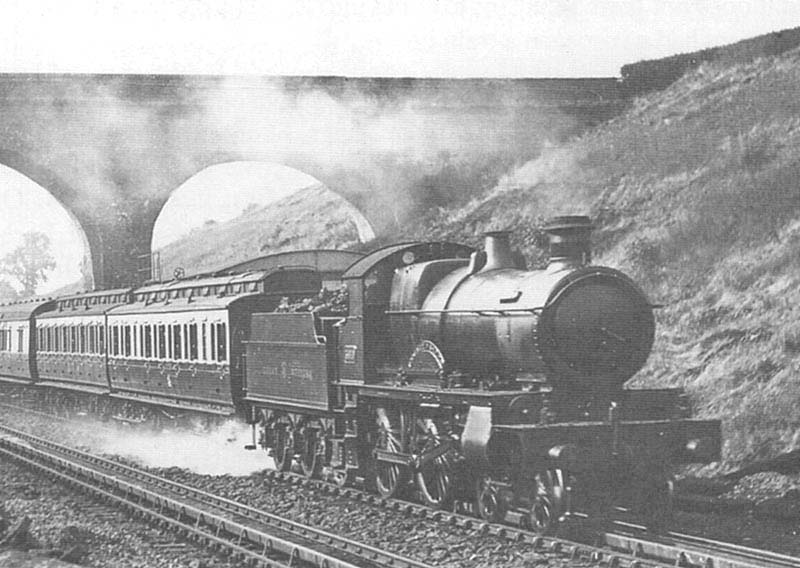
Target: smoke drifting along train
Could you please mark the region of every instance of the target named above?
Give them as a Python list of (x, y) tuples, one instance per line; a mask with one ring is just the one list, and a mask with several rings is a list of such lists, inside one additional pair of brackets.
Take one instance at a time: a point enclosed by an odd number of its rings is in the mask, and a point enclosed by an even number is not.
[[(642, 368), (654, 340), (653, 307), (629, 277), (614, 269), (589, 265), (591, 225), (587, 217), (559, 217), (545, 228), (550, 237), (550, 262), (543, 270), (527, 270), (504, 233), (488, 233), (483, 251), (452, 243), (422, 242), (395, 244), (365, 255), (339, 251), (300, 251), (269, 256), (214, 274), (124, 289), (0, 306), (0, 374), (7, 388), (21, 383), (50, 403), (130, 420), (149, 418), (174, 419), (191, 415), (239, 416), (253, 426), (253, 447), (269, 448), (279, 469), (300, 468), (308, 476), (325, 476), (339, 483), (362, 483), (384, 496), (415, 496), (433, 506), (448, 507), (456, 500), (471, 503), (476, 514), (491, 521), (512, 518), (544, 533), (577, 510), (600, 515), (616, 503), (635, 507), (656, 524), (669, 518), (673, 470), (682, 464), (717, 460), (720, 452), (720, 422), (689, 419), (683, 393), (677, 389), (626, 389), (623, 384)], [(336, 301), (313, 301), (322, 288), (338, 290)]]

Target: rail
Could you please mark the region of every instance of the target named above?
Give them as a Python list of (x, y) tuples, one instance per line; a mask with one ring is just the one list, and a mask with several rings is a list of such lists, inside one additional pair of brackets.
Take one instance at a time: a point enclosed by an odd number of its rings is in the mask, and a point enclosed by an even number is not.
[[(538, 551), (549, 552), (574, 559), (582, 559), (606, 566), (639, 568), (673, 566), (688, 568), (800, 568), (800, 559), (777, 553), (675, 532), (668, 533), (662, 537), (655, 537), (647, 533), (644, 527), (632, 523), (615, 521), (612, 530), (599, 535), (606, 547), (598, 547), (554, 537), (538, 535), (524, 528), (524, 516), (516, 512), (509, 512), (505, 524), (491, 523), (467, 514), (433, 509), (424, 505), (394, 498), (384, 499), (355, 487), (342, 487), (334, 483), (289, 472), (267, 471), (267, 475), (272, 479), (290, 484), (313, 487), (321, 491), (392, 510), (408, 515), (429, 519), (517, 542), (530, 542)], [(157, 478), (164, 483), (185, 487), (174, 482)], [(92, 460), (109, 461), (86, 453)], [(110, 461), (115, 467), (124, 469), (129, 467)], [(0, 405), (24, 410), (20, 407), (0, 403)], [(0, 424), (0, 432), (11, 430)], [(146, 476), (157, 477), (145, 472), (140, 472)], [(59, 445), (45, 440), (46, 444)], [(71, 452), (84, 453), (67, 448)], [(234, 503), (239, 507), (250, 508)]]
[(0, 453), (91, 493), (191, 535), (198, 540), (227, 550), (233, 555), (259, 565), (272, 567), (291, 566), (311, 566), (321, 568), (389, 567), (398, 568), (430, 568), (426, 564), (382, 550), (306, 525), (277, 516), (188, 486), (164, 479), (144, 471), (52, 442), (0, 424)]

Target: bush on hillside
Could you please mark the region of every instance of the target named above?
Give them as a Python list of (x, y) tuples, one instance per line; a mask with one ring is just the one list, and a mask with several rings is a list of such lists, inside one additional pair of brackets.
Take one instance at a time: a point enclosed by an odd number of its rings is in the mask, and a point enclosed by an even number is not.
[(767, 34), (725, 46), (711, 48), (689, 53), (680, 54), (656, 60), (647, 60), (623, 66), (620, 71), (623, 82), (623, 88), (628, 96), (636, 96), (651, 91), (664, 89), (688, 72), (705, 62), (719, 62), (725, 64), (745, 63), (760, 57), (767, 57), (781, 54), (800, 45), (800, 27)]

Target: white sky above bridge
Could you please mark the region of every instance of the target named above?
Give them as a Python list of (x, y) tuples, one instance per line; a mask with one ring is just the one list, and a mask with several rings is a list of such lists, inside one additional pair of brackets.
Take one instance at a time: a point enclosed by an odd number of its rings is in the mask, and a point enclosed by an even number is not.
[(190, 73), (461, 77), (465, 76), (524, 77), (616, 76), (622, 64), (733, 42), (748, 37), (800, 25), (800, 2), (789, 0), (402, 0), (287, 0), (283, 1), (249, 0), (0, 0), (0, 69), (4, 71)]

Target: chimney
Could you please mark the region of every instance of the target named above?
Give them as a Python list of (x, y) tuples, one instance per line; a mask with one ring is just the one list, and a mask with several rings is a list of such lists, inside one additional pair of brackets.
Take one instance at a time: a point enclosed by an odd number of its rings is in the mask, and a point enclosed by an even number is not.
[(589, 217), (585, 216), (559, 216), (551, 219), (542, 229), (549, 235), (550, 252), (549, 263), (563, 263), (585, 265), (591, 261), (591, 248), (590, 237), (593, 226)]
[(486, 255), (486, 261), (480, 271), (484, 272), (492, 270), (510, 268), (516, 268), (517, 264), (510, 246), (510, 231), (493, 231), (484, 234), (485, 240), (484, 251)]

